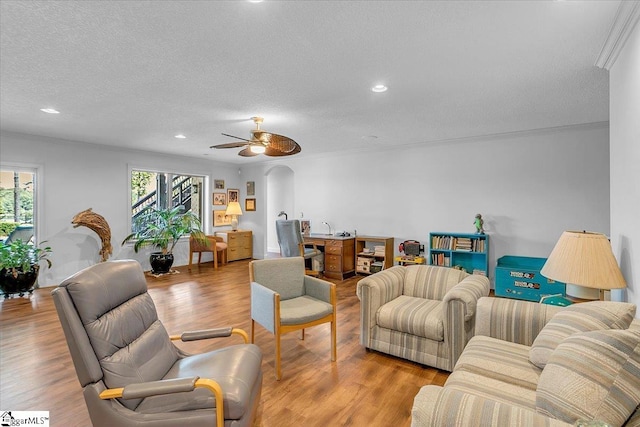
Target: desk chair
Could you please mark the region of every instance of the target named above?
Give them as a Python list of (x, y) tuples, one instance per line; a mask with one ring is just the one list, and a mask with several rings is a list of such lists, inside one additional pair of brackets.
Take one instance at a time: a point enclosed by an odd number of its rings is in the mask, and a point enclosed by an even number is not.
[(220, 256), (222, 264), (226, 264), (227, 260), (227, 244), (223, 241), (222, 237), (207, 235), (206, 238), (206, 243), (199, 242), (192, 236), (190, 236), (189, 247), (189, 259), (188, 270), (191, 270), (193, 254), (194, 252), (198, 252), (198, 265), (201, 261), (201, 256), (203, 252), (213, 252), (214, 269), (218, 269), (218, 259)]
[[(315, 243), (305, 244), (301, 231), (299, 220), (277, 220), (276, 225), (277, 237), (280, 248), (281, 256), (286, 257), (292, 257), (301, 256), (306, 260), (310, 261), (314, 258), (319, 257), (323, 257), (323, 253), (316, 247)], [(305, 274), (318, 277), (321, 272), (313, 270), (313, 264), (305, 270)], [(310, 244), (312, 247), (305, 246)]]

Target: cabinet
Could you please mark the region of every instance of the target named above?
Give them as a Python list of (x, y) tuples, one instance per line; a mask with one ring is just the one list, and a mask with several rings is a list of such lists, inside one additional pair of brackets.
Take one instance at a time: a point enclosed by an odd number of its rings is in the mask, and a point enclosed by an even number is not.
[(252, 241), (252, 230), (238, 230), (236, 231), (232, 231), (216, 232), (215, 235), (222, 237), (227, 244), (227, 261), (229, 262), (243, 259), (252, 258), (253, 254)]
[(489, 235), (483, 234), (447, 233), (445, 232), (431, 232), (429, 242), (429, 264), (451, 267), (460, 267), (469, 273), (476, 274), (488, 275), (489, 243)]
[(355, 240), (355, 250), (357, 255), (356, 262), (356, 273), (365, 274), (372, 274), (381, 270), (393, 266), (393, 261), (394, 249), (393, 251), (394, 239), (391, 237), (367, 236), (358, 236)]

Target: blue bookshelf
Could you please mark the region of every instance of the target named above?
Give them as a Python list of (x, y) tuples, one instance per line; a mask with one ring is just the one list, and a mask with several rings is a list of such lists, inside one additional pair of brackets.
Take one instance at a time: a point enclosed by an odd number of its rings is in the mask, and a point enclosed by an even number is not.
[(489, 255), (489, 236), (485, 234), (451, 233), (450, 232), (431, 232), (429, 236), (429, 255), (428, 260), (429, 264), (451, 267), (460, 267), (471, 274), (482, 274), (488, 277)]

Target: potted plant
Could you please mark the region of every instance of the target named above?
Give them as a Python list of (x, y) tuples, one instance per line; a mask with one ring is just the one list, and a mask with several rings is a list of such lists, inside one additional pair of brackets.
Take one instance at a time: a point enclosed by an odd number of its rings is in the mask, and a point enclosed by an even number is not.
[(204, 233), (200, 230), (201, 226), (199, 218), (192, 212), (184, 212), (184, 207), (180, 205), (169, 209), (151, 209), (145, 214), (137, 218), (134, 223), (134, 227), (137, 231), (127, 236), (123, 241), (122, 245), (131, 240), (135, 240), (134, 251), (137, 253), (141, 247), (150, 246), (157, 248), (159, 252), (152, 252), (149, 258), (153, 274), (164, 274), (169, 272), (174, 261), (173, 250), (180, 238), (185, 235), (192, 234), (199, 242), (207, 242)]
[(49, 258), (52, 252), (51, 248), (48, 246), (41, 248), (18, 239), (8, 244), (4, 243), (0, 244), (0, 286), (5, 298), (16, 293), (22, 296), (27, 292), (31, 294), (38, 276), (40, 265), (40, 261), (45, 261), (50, 268), (52, 264)]

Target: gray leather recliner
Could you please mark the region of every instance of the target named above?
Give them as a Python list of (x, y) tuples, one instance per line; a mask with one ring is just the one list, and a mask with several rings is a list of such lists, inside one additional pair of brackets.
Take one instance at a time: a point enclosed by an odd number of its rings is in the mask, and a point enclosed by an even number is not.
[(148, 293), (144, 273), (139, 263), (131, 260), (101, 263), (87, 268), (68, 278), (52, 292), (53, 297), (92, 422), (95, 427), (166, 426), (251, 426), (259, 403), (262, 385), (261, 350), (253, 344), (233, 345), (222, 349), (196, 355), (187, 354), (173, 344), (171, 340), (180, 339), (186, 341), (227, 336), (237, 333), (248, 341), (248, 335), (242, 330), (227, 328), (198, 331), (170, 337), (158, 317), (153, 301)]

